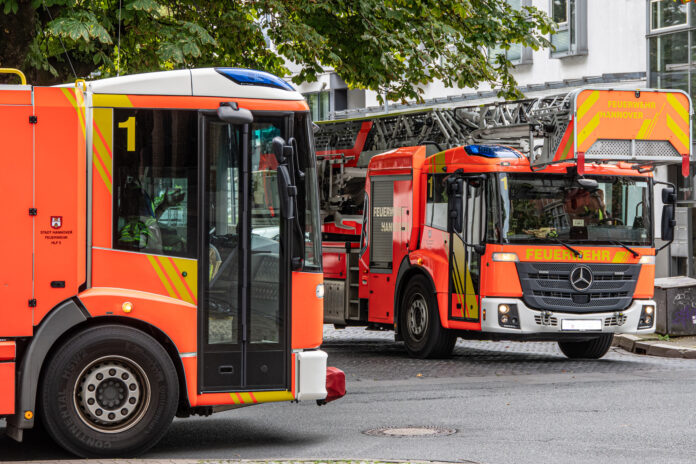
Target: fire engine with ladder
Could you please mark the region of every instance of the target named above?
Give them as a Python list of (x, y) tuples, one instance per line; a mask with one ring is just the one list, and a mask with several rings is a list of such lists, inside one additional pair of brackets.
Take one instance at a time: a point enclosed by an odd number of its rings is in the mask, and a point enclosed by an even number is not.
[[(338, 327), (361, 325), (376, 329), (392, 329), (413, 357), (438, 357), (450, 355), (457, 338), (557, 341), (562, 352), (570, 358), (599, 358), (607, 352), (615, 333), (651, 333), (656, 329), (653, 290), (656, 252), (656, 229), (663, 244), (673, 239), (675, 186), (653, 179), (655, 166), (679, 163), (685, 176), (689, 170), (692, 104), (682, 91), (583, 89), (560, 95), (475, 106), (419, 110), (354, 119), (321, 122), (315, 135), (319, 167), (326, 297), (324, 320)], [(663, 202), (659, 224), (654, 220), (657, 202)]]

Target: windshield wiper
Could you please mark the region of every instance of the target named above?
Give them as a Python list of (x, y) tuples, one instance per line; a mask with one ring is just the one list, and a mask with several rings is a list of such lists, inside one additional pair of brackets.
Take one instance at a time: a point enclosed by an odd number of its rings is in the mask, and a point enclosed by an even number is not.
[(640, 255), (637, 252), (625, 244), (619, 241), (617, 241), (613, 240), (615, 241), (610, 241), (610, 243), (622, 246), (623, 247), (630, 252), (631, 252), (634, 258), (636, 258)]
[(557, 238), (553, 237), (546, 237), (555, 242), (563, 246), (569, 250), (574, 253), (574, 255), (578, 258), (582, 258), (582, 253), (580, 252), (576, 249), (565, 243)]

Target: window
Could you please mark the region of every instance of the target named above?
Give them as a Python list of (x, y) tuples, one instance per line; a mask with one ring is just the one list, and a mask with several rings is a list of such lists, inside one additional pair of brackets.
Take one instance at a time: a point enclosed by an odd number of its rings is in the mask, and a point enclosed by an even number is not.
[(429, 174), (428, 177), (426, 208), (426, 215), (425, 224), (432, 227), (443, 230), (447, 230), (447, 219), (448, 199), (446, 181), (448, 174)]
[(551, 43), (555, 47), (551, 52), (551, 58), (561, 58), (569, 56), (583, 55), (587, 53), (587, 5), (586, 0), (551, 0), (550, 5), (550, 13), (552, 18), (557, 24), (558, 28), (556, 33), (551, 35)]
[(311, 116), (313, 121), (320, 121), (329, 119), (330, 114), (330, 93), (327, 91), (320, 91), (322, 92), (304, 94), (310, 108)]
[[(532, 63), (532, 49), (529, 47), (524, 47), (520, 44), (506, 44), (510, 47), (506, 49), (501, 45), (488, 48), (488, 58), (491, 63), (495, 61), (496, 57), (502, 54), (511, 62), (515, 65)], [(520, 10), (522, 6), (530, 6), (530, 0), (507, 0), (507, 3), (515, 10)]]
[(690, 56), (688, 44), (689, 38), (689, 32), (684, 31), (665, 34), (650, 38), (649, 48), (650, 54), (650, 86), (659, 88), (689, 90), (688, 79), (689, 81), (689, 62)]
[(197, 115), (196, 111), (134, 109), (115, 109), (114, 114), (115, 119), (114, 156), (114, 225), (113, 248), (132, 251), (194, 258), (196, 254), (197, 168), (198, 136)]
[(651, 25), (651, 30), (653, 31), (681, 26), (685, 26), (687, 23), (688, 12), (686, 4), (672, 0), (652, 0), (650, 5)]

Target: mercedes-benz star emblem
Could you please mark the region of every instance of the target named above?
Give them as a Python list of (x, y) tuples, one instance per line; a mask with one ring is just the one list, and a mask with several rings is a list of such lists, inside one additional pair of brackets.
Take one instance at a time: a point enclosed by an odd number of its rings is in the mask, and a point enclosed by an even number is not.
[(592, 285), (593, 279), (593, 275), (590, 269), (586, 266), (576, 266), (571, 272), (569, 278), (572, 287), (576, 290), (582, 292), (587, 290)]

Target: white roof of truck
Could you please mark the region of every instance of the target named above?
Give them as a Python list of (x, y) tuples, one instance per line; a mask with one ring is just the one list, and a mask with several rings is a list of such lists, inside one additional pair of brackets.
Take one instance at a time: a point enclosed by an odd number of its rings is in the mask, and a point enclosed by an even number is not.
[(215, 68), (189, 69), (166, 71), (120, 76), (87, 82), (88, 90), (96, 94), (157, 95), (188, 96), (204, 96), (282, 100), (303, 100), (303, 96), (288, 83), (276, 76), (262, 71), (249, 70), (238, 68), (230, 68), (220, 67)]

